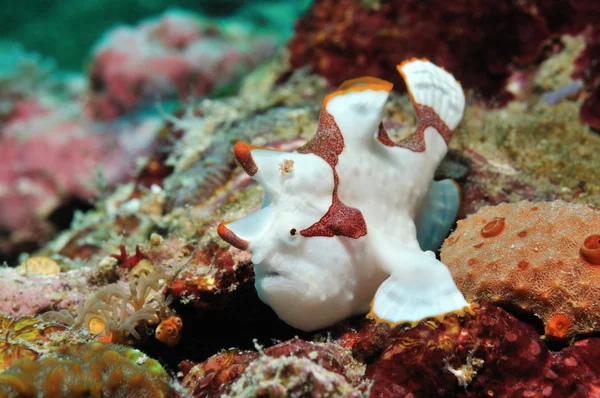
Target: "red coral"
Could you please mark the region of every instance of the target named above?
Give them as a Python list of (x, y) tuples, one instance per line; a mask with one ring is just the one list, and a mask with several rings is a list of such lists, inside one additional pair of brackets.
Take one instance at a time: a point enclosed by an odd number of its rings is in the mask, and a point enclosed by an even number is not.
[[(484, 302), (475, 313), (464, 318), (453, 316), (447, 317), (441, 322), (425, 322), (397, 336), (377, 361), (367, 368), (367, 377), (374, 381), (371, 396), (383, 397), (434, 396), (452, 396), (467, 397), (490, 396), (506, 397), (513, 396), (556, 396), (589, 397), (600, 387), (596, 381), (600, 371), (597, 361), (600, 350), (600, 339), (583, 340), (558, 352), (550, 352), (533, 328), (509, 316), (506, 312)], [(466, 387), (460, 385), (461, 372), (467, 377), (462, 382)], [(457, 377), (450, 369), (460, 372)]]
[(399, 87), (405, 87), (396, 74), (394, 66), (401, 60), (413, 57), (426, 57), (450, 70), (466, 88), (476, 88), (485, 97), (501, 102), (510, 98), (511, 94), (504, 90), (505, 82), (515, 68), (539, 61), (542, 55), (542, 44), (549, 38), (560, 33), (581, 31), (585, 26), (600, 19), (600, 7), (597, 2), (582, 0), (563, 1), (541, 0), (511, 1), (475, 0), (425, 2), (416, 0), (380, 0), (374, 9), (368, 10), (360, 0), (321, 0), (315, 2), (309, 12), (298, 22), (295, 36), (290, 43), (291, 61), (294, 67), (309, 64), (334, 85), (353, 77), (364, 75), (376, 76), (393, 82)]
[[(168, 289), (168, 293), (176, 298), (191, 298), (195, 308), (213, 310), (221, 308), (239, 296), (254, 290), (253, 284), (254, 280), (253, 267), (248, 263), (240, 263), (232, 257), (231, 253), (215, 244), (209, 244), (208, 246), (200, 248), (195, 252), (184, 270), (175, 277)], [(237, 289), (242, 286), (245, 289)], [(227, 295), (222, 292), (229, 292)]]
[(131, 255), (128, 254), (124, 245), (120, 245), (120, 254), (113, 254), (110, 256), (118, 260), (119, 266), (123, 269), (128, 270), (133, 268), (142, 260), (148, 258), (141, 250), (138, 245), (136, 245), (135, 254)]

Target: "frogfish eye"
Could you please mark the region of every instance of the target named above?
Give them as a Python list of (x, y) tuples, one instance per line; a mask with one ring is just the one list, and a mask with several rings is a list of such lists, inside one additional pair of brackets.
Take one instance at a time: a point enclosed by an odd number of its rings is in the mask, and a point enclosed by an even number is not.
[(290, 231), (290, 235), (293, 236), (295, 236), (297, 232), (298, 231), (294, 228), (293, 227)]

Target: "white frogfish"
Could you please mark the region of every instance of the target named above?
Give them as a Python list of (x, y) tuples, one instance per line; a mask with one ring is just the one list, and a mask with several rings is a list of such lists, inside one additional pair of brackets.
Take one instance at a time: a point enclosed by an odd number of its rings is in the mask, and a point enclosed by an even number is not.
[(382, 124), (383, 110), (393, 84), (373, 77), (365, 77), (347, 81), (324, 99), (317, 131), (313, 138), (294, 152), (276, 151), (239, 142), (234, 147), (235, 156), (245, 171), (264, 187), (265, 194), (262, 209), (241, 219), (219, 225), (218, 232), (223, 239), (241, 250), (251, 250), (255, 271), (255, 285), (260, 299), (272, 308), (282, 320), (294, 327), (307, 331), (324, 328), (353, 315), (368, 312), (370, 317), (393, 324), (406, 321), (411, 322), (463, 309), (468, 304), (456, 286), (447, 267), (430, 251), (438, 248), (455, 219), (460, 200), (460, 190), (451, 180), (433, 181), (434, 172), (446, 153), (452, 132), (462, 118), (465, 102), (463, 90), (451, 74), (426, 60), (410, 59), (397, 67), (405, 82), (416, 113), (418, 123), (415, 133), (395, 143)]

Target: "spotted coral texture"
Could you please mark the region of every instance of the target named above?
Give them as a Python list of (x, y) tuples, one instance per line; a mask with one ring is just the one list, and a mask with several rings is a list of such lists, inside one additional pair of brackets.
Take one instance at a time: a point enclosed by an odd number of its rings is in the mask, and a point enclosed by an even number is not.
[(43, 396), (49, 397), (168, 397), (172, 395), (167, 374), (158, 362), (145, 356), (140, 351), (122, 346), (98, 343), (92, 343), (87, 345), (73, 346), (64, 346), (56, 357), (47, 357), (37, 360), (24, 360), (18, 361), (0, 376), (0, 397), (6, 398)]
[[(483, 208), (466, 219), (459, 221), (456, 231), (445, 241), (441, 251), (441, 259), (449, 268), (458, 286), (468, 301), (483, 298), (511, 304), (540, 317), (544, 323), (546, 336), (557, 338), (566, 338), (582, 333), (600, 331), (600, 266), (588, 262), (580, 253), (583, 244), (587, 237), (600, 232), (600, 210), (596, 207), (559, 201), (534, 203), (523, 201), (515, 203)], [(486, 226), (495, 220), (503, 220), (504, 228), (497, 234), (489, 236)]]

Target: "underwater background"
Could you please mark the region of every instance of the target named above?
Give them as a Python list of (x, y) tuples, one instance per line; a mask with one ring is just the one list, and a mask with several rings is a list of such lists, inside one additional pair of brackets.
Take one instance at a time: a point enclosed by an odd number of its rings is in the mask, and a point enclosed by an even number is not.
[[(30, 0), (2, 5), (0, 20), (0, 397), (150, 396), (165, 397), (447, 397), (600, 397), (600, 2), (593, 0), (312, 0), (179, 0)], [(449, 231), (430, 230), (447, 238), (436, 253), (471, 306), (466, 310), (413, 323), (389, 324), (360, 314), (321, 330), (306, 332), (287, 325), (257, 295), (251, 252), (230, 246), (217, 233), (220, 222), (239, 219), (260, 209), (264, 190), (245, 173), (233, 148), (239, 141), (284, 152), (299, 149), (319, 130), (324, 98), (347, 80), (368, 75), (394, 83), (381, 124), (396, 144), (408, 141), (420, 122), (396, 65), (413, 58), (425, 58), (449, 71), (460, 83), (467, 99), (464, 113), (434, 179), (454, 179), (462, 194), (457, 214), (438, 215), (456, 222)]]

